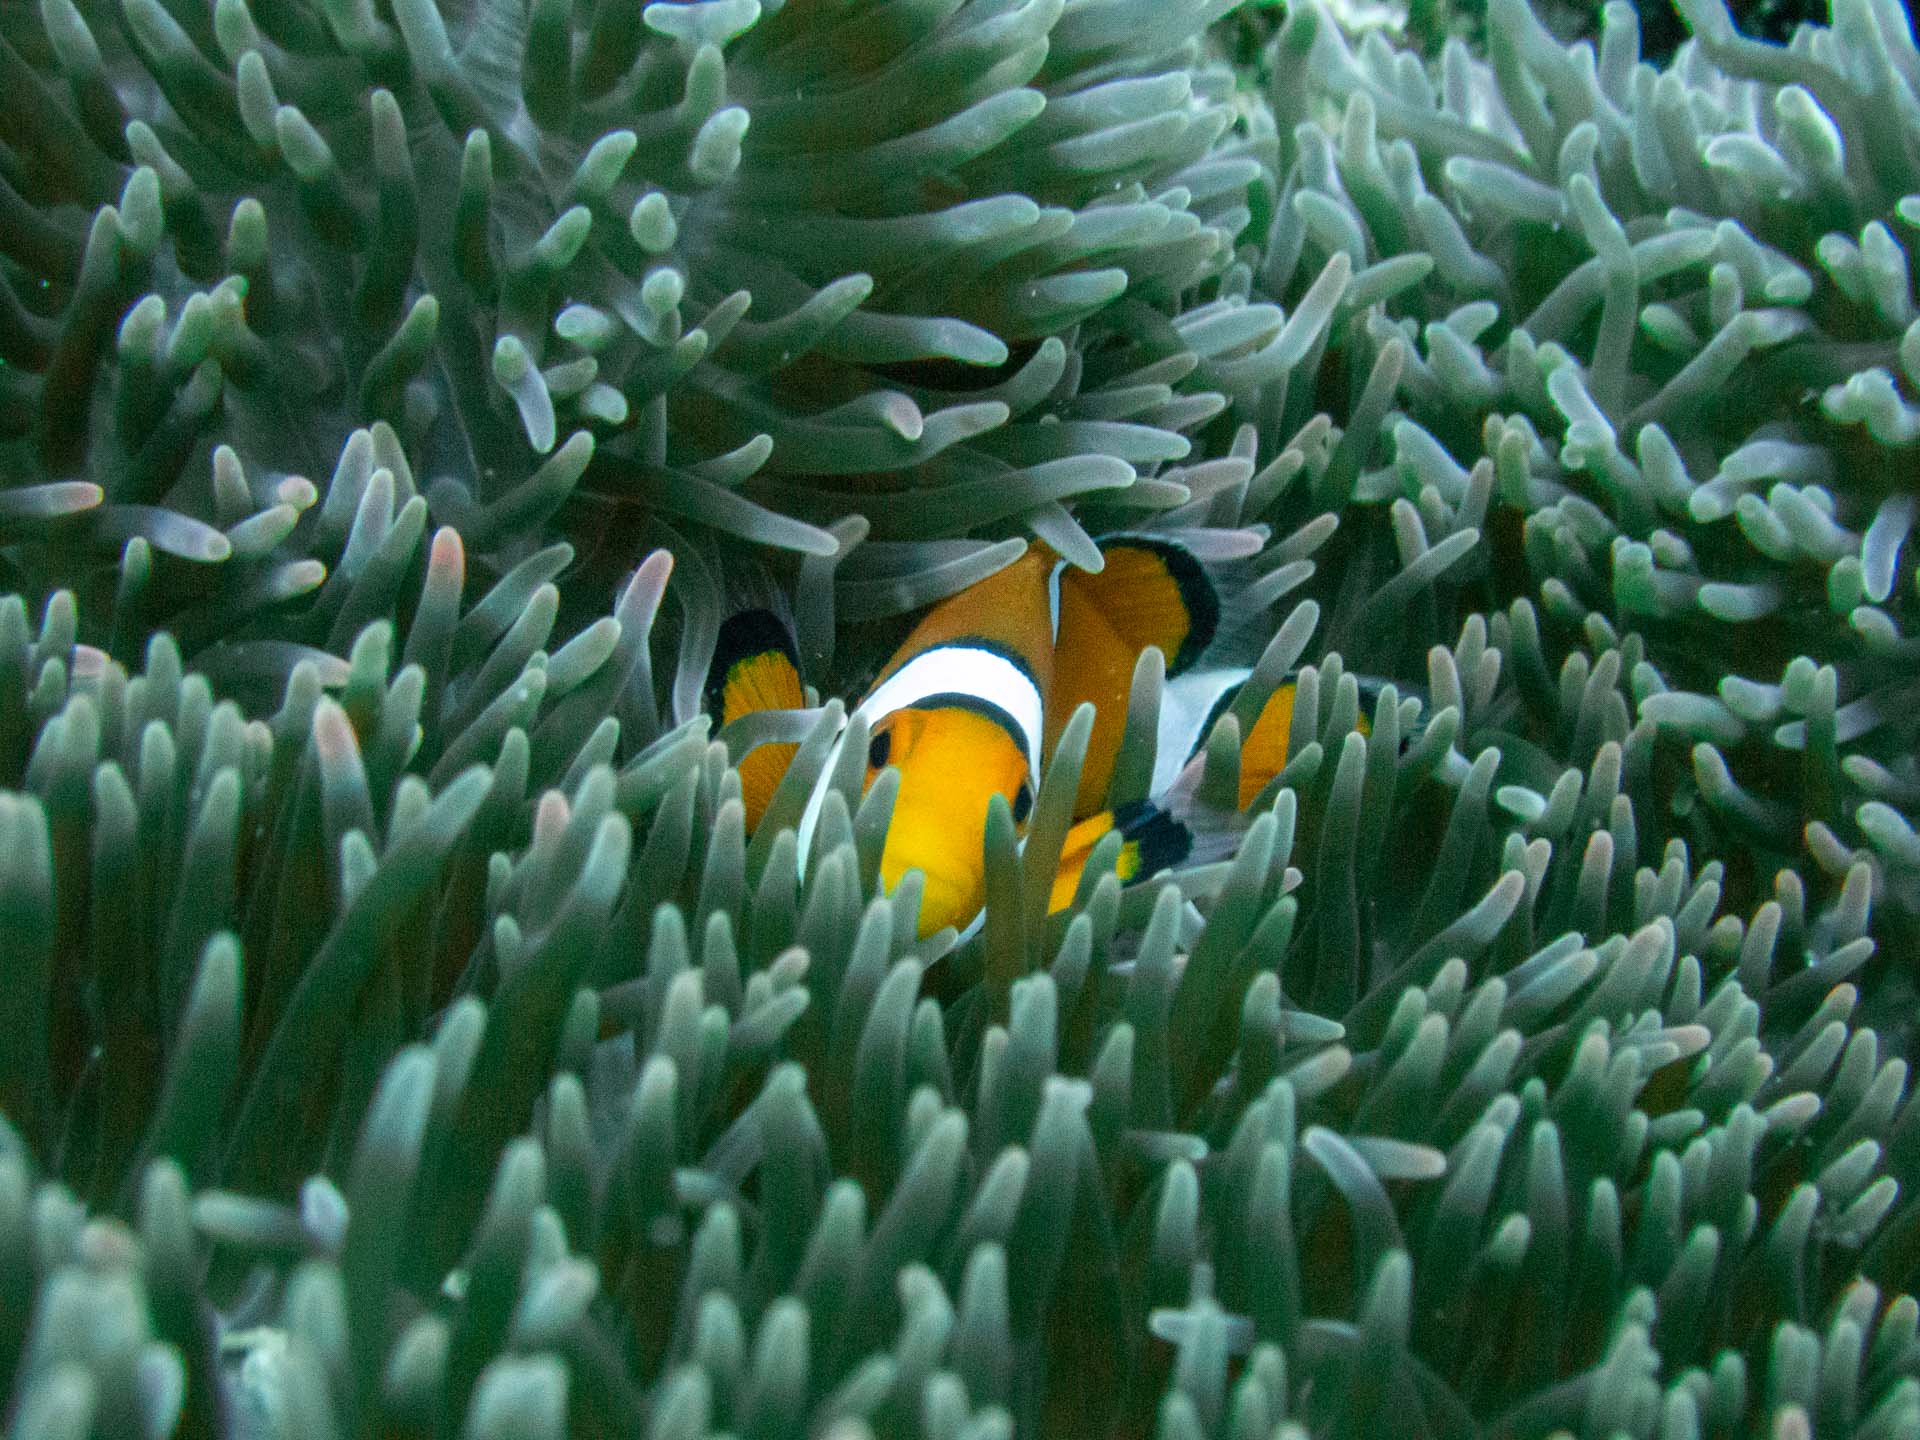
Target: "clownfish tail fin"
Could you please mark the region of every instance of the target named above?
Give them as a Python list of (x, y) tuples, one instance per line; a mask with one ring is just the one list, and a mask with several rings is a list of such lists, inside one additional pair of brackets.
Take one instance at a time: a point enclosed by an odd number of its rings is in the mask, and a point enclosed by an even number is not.
[[(1152, 793), (1190, 824), (1197, 834), (1210, 834), (1214, 827), (1209, 812), (1220, 807), (1200, 799), (1207, 741), (1229, 710), (1239, 711), (1238, 788), (1230, 813), (1243, 816), (1285, 767), (1293, 747), (1294, 706), (1298, 691), (1297, 677), (1290, 676), (1268, 691), (1248, 719), (1248, 706), (1241, 704), (1246, 680), (1234, 680), (1232, 672), (1193, 676), (1167, 688), (1163, 701), (1160, 741)], [(1370, 735), (1382, 696), (1391, 683), (1398, 697), (1399, 743), (1402, 752), (1419, 739), (1430, 720), (1432, 702), (1423, 688), (1348, 672), (1358, 685), (1360, 704), (1357, 728), (1362, 735)], [(1193, 863), (1205, 863), (1219, 856), (1208, 854)], [(1217, 689), (1203, 693), (1201, 686), (1212, 683)], [(1178, 729), (1170, 729), (1169, 714), (1178, 722)]]
[(1193, 834), (1189, 827), (1167, 810), (1149, 801), (1135, 801), (1113, 810), (1113, 824), (1123, 837), (1118, 873), (1124, 884), (1133, 884), (1180, 864), (1189, 858), (1193, 849)]

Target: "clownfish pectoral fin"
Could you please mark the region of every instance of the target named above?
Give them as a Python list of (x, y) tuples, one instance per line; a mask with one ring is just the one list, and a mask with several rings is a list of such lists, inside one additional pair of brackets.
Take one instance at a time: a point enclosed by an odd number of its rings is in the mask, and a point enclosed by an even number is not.
[[(790, 629), (772, 610), (759, 608), (737, 612), (722, 624), (705, 686), (705, 704), (717, 730), (745, 716), (766, 710), (797, 710), (805, 707), (806, 699), (798, 668), (797, 649)], [(741, 757), (738, 764), (748, 832), (756, 827), (798, 747), (791, 743), (769, 743), (758, 746)]]
[(1056, 638), (1053, 682), (1048, 698), (1048, 753), (1079, 704), (1092, 703), (1096, 713), (1075, 805), (1076, 816), (1088, 816), (1103, 806), (1124, 731), (1126, 709), (1136, 661), (1149, 646), (1161, 649), (1170, 676), (1187, 671), (1212, 640), (1219, 621), (1220, 596), (1203, 565), (1181, 545), (1159, 537), (1127, 535), (1101, 542), (1105, 567), (1095, 574), (1063, 566), (1052, 577), (1050, 598), (1056, 606)]
[(771, 609), (755, 608), (734, 613), (721, 626), (706, 684), (707, 709), (724, 725), (745, 714), (768, 709), (804, 708), (805, 699), (798, 669), (796, 645), (789, 627)]
[(1169, 812), (1149, 802), (1135, 802), (1115, 810), (1107, 810), (1076, 823), (1068, 832), (1050, 895), (1049, 914), (1062, 910), (1072, 903), (1093, 848), (1109, 831), (1118, 830), (1123, 838), (1115, 870), (1123, 885), (1134, 884), (1186, 860), (1192, 851), (1192, 836), (1187, 826)]

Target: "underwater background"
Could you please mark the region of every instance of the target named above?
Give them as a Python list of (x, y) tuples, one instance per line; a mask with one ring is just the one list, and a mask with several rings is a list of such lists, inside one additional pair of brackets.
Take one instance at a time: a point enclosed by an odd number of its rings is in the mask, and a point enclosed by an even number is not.
[[(1920, 51), (1900, 0), (1749, 7), (1381, 6), (1161, 0), (4, 0), (0, 33), (0, 1417), (8, 1437), (774, 1437), (1912, 1436), (1920, 1432), (1920, 1009), (1920, 300)], [(836, 781), (803, 879), (793, 829), (840, 712), (831, 704), (716, 734), (700, 704), (732, 568), (752, 566), (786, 595), (817, 696), (852, 696), (919, 610), (998, 571), (1034, 540), (1083, 558), (1103, 532), (1254, 532), (1256, 678), (1204, 741), (1201, 797), (1237, 810), (1240, 730), (1283, 678), (1299, 684), (1286, 769), (1238, 815), (1235, 854), (1126, 888), (1093, 865), (1065, 913), (1047, 915), (1051, 872), (990, 823), (985, 925), (957, 948), (877, 884), (888, 792)], [(1163, 678), (1153, 651), (1136, 672), (1115, 796), (1144, 793)], [(764, 741), (800, 742), (792, 778), (749, 837), (734, 763)], [(1075, 787), (1077, 760), (1046, 775), (1036, 811)]]

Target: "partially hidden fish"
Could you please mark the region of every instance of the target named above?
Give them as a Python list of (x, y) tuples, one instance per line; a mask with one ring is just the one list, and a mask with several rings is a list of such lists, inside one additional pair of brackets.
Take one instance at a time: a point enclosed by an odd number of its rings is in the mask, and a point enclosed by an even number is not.
[[(881, 880), (890, 889), (911, 870), (920, 870), (924, 884), (919, 924), (922, 936), (950, 925), (963, 932), (976, 923), (984, 903), (984, 837), (989, 799), (996, 792), (1006, 797), (1017, 826), (1026, 825), (1039, 775), (1078, 704), (1094, 703), (1095, 721), (1074, 806), (1075, 822), (1053, 891), (1052, 910), (1069, 904), (1093, 845), (1108, 828), (1122, 831), (1121, 879), (1135, 882), (1186, 857), (1188, 836), (1182, 823), (1148, 803), (1116, 813), (1103, 809), (1123, 731), (1127, 698), (1136, 661), (1150, 644), (1184, 665), (1204, 650), (1217, 620), (1218, 598), (1201, 565), (1179, 545), (1154, 536), (1107, 540), (1101, 573), (1075, 570), (1044, 546), (1035, 545), (1010, 566), (932, 608), (895, 652), (855, 711), (869, 726), (868, 785), (889, 765), (900, 771), (900, 782), (881, 863)], [(811, 799), (799, 836), (804, 857), (826, 785), (824, 780)]]
[[(1103, 569), (1080, 571), (1038, 543), (1001, 571), (930, 608), (892, 655), (853, 711), (867, 726), (866, 786), (891, 766), (901, 777), (879, 869), (889, 891), (912, 869), (923, 874), (920, 934), (974, 926), (985, 902), (984, 836), (990, 796), (1001, 793), (1023, 833), (1040, 776), (1077, 706), (1092, 703), (1095, 715), (1049, 911), (1070, 905), (1096, 843), (1111, 830), (1120, 831), (1119, 878), (1134, 884), (1195, 854), (1186, 806), (1163, 803), (1185, 793), (1205, 737), (1251, 675), (1248, 667), (1204, 662), (1221, 623), (1222, 596), (1210, 570), (1184, 545), (1165, 536), (1128, 534), (1101, 541)], [(799, 709), (805, 695), (790, 625), (773, 608), (736, 612), (722, 627), (707, 685), (707, 706), (720, 726), (760, 709)], [(1120, 749), (1134, 669), (1149, 645), (1164, 655), (1168, 680), (1161, 704), (1151, 799), (1109, 810), (1106, 801)], [(1244, 809), (1285, 768), (1296, 687), (1290, 680), (1273, 690), (1241, 738), (1238, 808)], [(797, 747), (768, 742), (743, 755), (739, 768), (749, 830), (758, 824)], [(799, 834), (802, 866), (839, 753), (837, 745), (803, 813)]]

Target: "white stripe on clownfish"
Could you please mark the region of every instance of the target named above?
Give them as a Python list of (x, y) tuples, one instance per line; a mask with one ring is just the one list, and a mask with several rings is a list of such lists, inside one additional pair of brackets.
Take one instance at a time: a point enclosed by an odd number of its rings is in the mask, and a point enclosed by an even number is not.
[[(1044, 706), (1038, 686), (1021, 666), (998, 651), (960, 642), (935, 646), (913, 657), (878, 685), (852, 713), (867, 722), (869, 733), (889, 716), (941, 695), (974, 696), (1012, 719), (1036, 784), (1039, 773)], [(804, 876), (819, 815), (845, 743), (844, 732), (833, 745), (803, 813), (796, 838), (799, 875)]]
[(1044, 711), (1043, 697), (1033, 678), (1017, 662), (996, 650), (960, 641), (932, 647), (913, 658), (876, 687), (854, 712), (867, 718), (870, 729), (892, 713), (912, 707), (935, 696), (953, 694), (973, 696), (1001, 710), (1014, 721), (1027, 756), (1031, 777), (1040, 774)]

